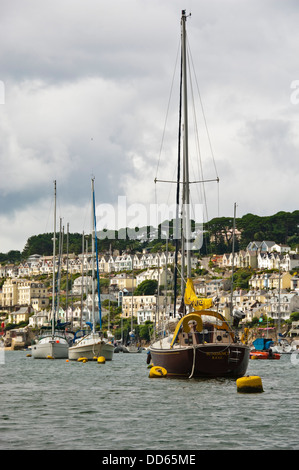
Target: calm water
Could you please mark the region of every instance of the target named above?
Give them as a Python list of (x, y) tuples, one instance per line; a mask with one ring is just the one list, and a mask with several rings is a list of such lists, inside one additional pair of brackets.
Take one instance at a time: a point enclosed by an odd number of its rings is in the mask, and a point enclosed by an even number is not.
[(299, 407), (299, 354), (297, 358), (298, 364), (292, 364), (290, 355), (285, 355), (278, 361), (249, 360), (248, 375), (260, 375), (265, 392), (258, 394), (237, 394), (236, 383), (234, 379), (187, 380), (169, 378), (149, 379), (145, 354), (115, 354), (113, 361), (102, 365), (95, 362), (80, 363), (61, 360), (37, 360), (27, 357), (25, 351), (6, 351), (3, 364), (0, 364), (1, 405), (0, 410), (0, 449), (52, 450), (73, 449), (128, 450), (160, 450), (269, 449), (299, 449), (298, 427)]

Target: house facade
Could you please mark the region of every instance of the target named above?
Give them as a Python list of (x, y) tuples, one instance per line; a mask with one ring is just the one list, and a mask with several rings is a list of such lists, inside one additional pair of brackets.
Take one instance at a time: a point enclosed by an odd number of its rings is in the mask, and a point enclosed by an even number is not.
[(29, 307), (22, 307), (16, 311), (9, 313), (8, 318), (8, 323), (19, 324), (17, 323), (24, 322), (28, 322), (30, 314), (31, 314), (31, 308)]
[(167, 270), (164, 268), (151, 269), (150, 268), (145, 271), (143, 271), (140, 273), (136, 275), (136, 284), (137, 286), (143, 282), (143, 281), (150, 280), (156, 280), (159, 284), (164, 286), (168, 285), (172, 282), (173, 278), (173, 274), (169, 268)]
[(282, 293), (279, 297), (278, 293), (272, 296), (269, 300), (269, 302), (266, 308), (266, 311), (269, 316), (275, 320), (281, 319), (282, 320), (286, 320), (290, 318), (291, 313), (296, 312), (294, 311), (299, 311), (299, 297), (298, 293)]
[(20, 279), (15, 279), (7, 278), (2, 287), (2, 307), (12, 307), (17, 305), (22, 306), (27, 305), (31, 305), (37, 311), (43, 308), (47, 308), (49, 304), (49, 299), (47, 294), (47, 290), (42, 282), (40, 283), (28, 280)]
[(146, 295), (142, 296), (131, 296), (123, 297), (122, 304), (122, 318), (131, 318), (131, 316), (136, 317), (139, 324), (144, 323), (146, 320), (155, 321), (155, 317), (157, 316), (157, 312), (162, 313), (165, 308), (166, 302), (169, 306), (170, 301), (170, 297), (165, 298), (164, 296), (150, 295)]
[(18, 279), (12, 278), (7, 278), (2, 287), (2, 307), (12, 307), (16, 305), (17, 305), (18, 297), (18, 285), (20, 281)]
[(259, 290), (264, 289), (291, 289), (291, 283), (292, 275), (288, 272), (284, 272), (280, 273), (274, 272), (276, 273), (262, 273), (254, 275), (249, 279), (249, 286), (253, 289)]

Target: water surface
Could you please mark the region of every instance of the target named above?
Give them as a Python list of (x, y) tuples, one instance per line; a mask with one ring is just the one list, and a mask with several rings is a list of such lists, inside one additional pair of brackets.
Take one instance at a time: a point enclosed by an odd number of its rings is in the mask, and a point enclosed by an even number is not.
[(114, 450), (202, 450), (299, 449), (297, 421), (299, 416), (299, 360), (292, 363), (290, 355), (284, 355), (279, 361), (253, 360), (249, 361), (248, 374), (261, 376), (265, 393), (251, 394), (238, 394), (235, 379), (180, 379), (168, 378), (150, 379), (146, 361), (146, 354), (115, 354), (113, 360), (102, 365), (95, 362), (80, 363), (61, 360), (38, 360), (26, 356), (27, 351), (6, 351), (4, 364), (0, 364), (1, 409), (0, 414), (0, 449), (51, 450), (91, 449)]

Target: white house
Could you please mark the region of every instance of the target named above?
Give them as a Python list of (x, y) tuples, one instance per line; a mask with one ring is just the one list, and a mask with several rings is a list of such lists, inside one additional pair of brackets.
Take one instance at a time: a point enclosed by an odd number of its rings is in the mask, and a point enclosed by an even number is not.
[(48, 312), (44, 310), (36, 313), (29, 317), (29, 326), (32, 328), (40, 328), (49, 323), (50, 319), (49, 316), (49, 312)]
[(278, 293), (272, 296), (269, 301), (269, 304), (267, 308), (267, 312), (274, 320), (278, 320), (279, 316), (283, 320), (288, 320), (291, 313), (299, 310), (299, 298), (298, 293), (282, 293), (279, 297)]
[(284, 264), (284, 270), (289, 271), (293, 269), (299, 269), (299, 254), (294, 254), (286, 253), (283, 260)]
[[(161, 268), (159, 270), (157, 269), (150, 269), (150, 268), (145, 271), (143, 271), (137, 275), (136, 276), (136, 285), (138, 286), (142, 282), (146, 280), (154, 280), (159, 281), (160, 286), (161, 285), (166, 285), (166, 273), (165, 269)], [(172, 282), (173, 276), (173, 275), (170, 269), (167, 269), (167, 282), (168, 284)]]
[(290, 251), (291, 249), (291, 247), (287, 245), (283, 244), (277, 244), (275, 243), (271, 248), (271, 250), (269, 251), (273, 252), (275, 251), (282, 254), (282, 253), (286, 253)]
[(83, 288), (83, 293), (86, 293), (91, 291), (92, 287), (92, 277), (90, 276), (79, 276), (81, 277), (77, 277), (73, 282), (72, 289), (72, 294), (77, 295), (81, 295)]

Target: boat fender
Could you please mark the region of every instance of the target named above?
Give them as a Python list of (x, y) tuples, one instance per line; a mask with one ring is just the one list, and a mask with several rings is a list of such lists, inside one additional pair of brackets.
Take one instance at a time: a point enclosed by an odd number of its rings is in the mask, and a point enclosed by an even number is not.
[(152, 378), (158, 378), (167, 376), (167, 371), (165, 368), (158, 366), (154, 366), (150, 368), (149, 377)]
[(102, 364), (106, 363), (104, 362), (106, 361), (104, 356), (99, 356), (97, 360), (98, 363)]
[(147, 353), (147, 361), (146, 359), (147, 364), (150, 364), (151, 360), (151, 353), (149, 350)]
[(49, 356), (48, 354), (47, 359), (54, 359), (54, 357), (50, 355)]
[(88, 359), (85, 357), (80, 357), (76, 360), (79, 362), (87, 362)]
[(264, 391), (261, 378), (258, 376), (248, 376), (237, 379), (236, 383), (237, 385), (237, 391), (241, 393), (259, 393)]

